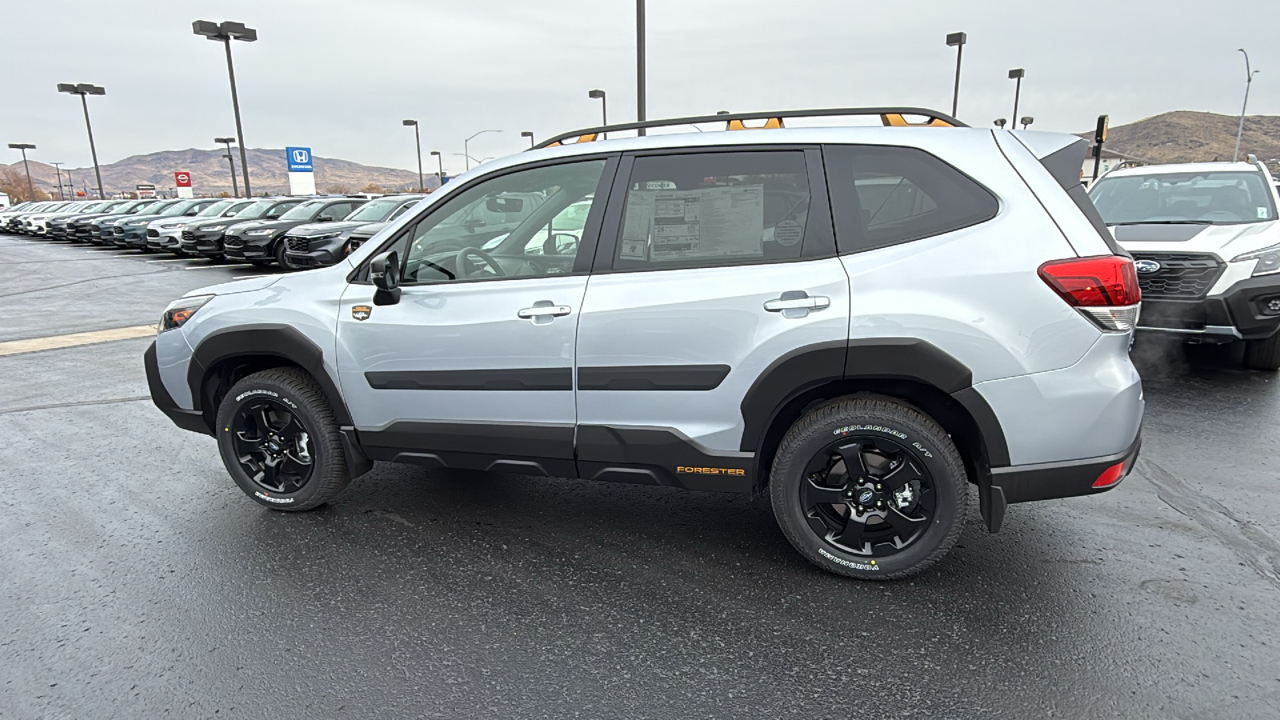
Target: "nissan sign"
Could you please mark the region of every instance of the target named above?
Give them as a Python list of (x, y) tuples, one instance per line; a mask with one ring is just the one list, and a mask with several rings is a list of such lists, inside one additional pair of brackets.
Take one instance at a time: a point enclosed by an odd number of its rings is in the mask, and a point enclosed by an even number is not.
[(174, 173), (175, 183), (175, 187), (192, 187), (191, 178), (188, 172), (179, 171)]

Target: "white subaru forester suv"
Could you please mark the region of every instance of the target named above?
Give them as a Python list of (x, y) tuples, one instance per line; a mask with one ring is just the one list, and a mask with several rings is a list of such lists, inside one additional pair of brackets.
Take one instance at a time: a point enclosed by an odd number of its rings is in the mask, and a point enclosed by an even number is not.
[(1254, 369), (1272, 371), (1280, 369), (1280, 226), (1277, 215), (1280, 198), (1267, 168), (1257, 161), (1245, 163), (1204, 163), (1146, 166), (1112, 171), (1095, 182), (1088, 192), (1118, 243), (1133, 255), (1143, 300), (1138, 329), (1183, 337), (1192, 342), (1212, 343), (1245, 342), (1245, 364)]

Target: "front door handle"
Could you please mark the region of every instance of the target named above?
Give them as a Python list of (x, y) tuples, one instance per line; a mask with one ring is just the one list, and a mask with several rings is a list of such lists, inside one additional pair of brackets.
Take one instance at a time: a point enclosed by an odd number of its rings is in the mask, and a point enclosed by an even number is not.
[(780, 297), (764, 302), (764, 310), (772, 312), (780, 312), (785, 318), (801, 318), (807, 316), (812, 311), (817, 311), (829, 307), (831, 303), (830, 298), (823, 296), (810, 296), (804, 291), (788, 291), (782, 293)]
[(568, 315), (573, 310), (568, 306), (555, 304), (550, 301), (536, 301), (532, 307), (521, 309), (516, 313), (519, 318), (532, 320), (534, 324), (543, 324), (550, 323), (556, 317)]

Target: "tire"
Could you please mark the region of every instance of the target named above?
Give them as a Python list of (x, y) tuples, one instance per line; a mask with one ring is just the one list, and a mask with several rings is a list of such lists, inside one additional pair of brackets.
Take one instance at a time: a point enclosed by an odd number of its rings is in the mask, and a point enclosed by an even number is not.
[[(831, 401), (802, 416), (786, 433), (775, 456), (770, 477), (770, 493), (775, 516), (786, 538), (808, 560), (828, 572), (858, 579), (889, 580), (912, 576), (939, 561), (957, 541), (967, 513), (968, 480), (961, 457), (946, 432), (935, 421), (904, 402), (873, 395), (858, 395)], [(865, 512), (866, 523), (855, 534), (860, 552), (839, 545), (839, 521), (854, 528), (851, 507)], [(865, 471), (854, 473), (870, 481), (850, 483), (843, 470), (845, 456), (860, 464)], [(920, 479), (903, 484), (915, 489), (900, 495), (893, 490), (893, 483), (912, 477)], [(834, 492), (840, 504), (810, 504), (813, 497), (828, 498)], [(903, 501), (914, 502), (892, 518), (888, 516)], [(898, 531), (900, 525), (911, 529), (909, 538)], [(874, 500), (859, 502), (869, 493)], [(847, 483), (848, 491), (836, 489)]]
[(282, 270), (287, 272), (292, 271), (295, 269), (288, 261), (286, 255), (287, 247), (283, 240), (278, 243), (275, 253), (276, 262)]
[(1244, 365), (1251, 369), (1266, 371), (1275, 371), (1280, 370), (1280, 332), (1266, 339), (1245, 341)]
[[(350, 482), (337, 424), (320, 387), (308, 374), (298, 368), (278, 368), (255, 373), (238, 381), (223, 398), (217, 412), (218, 447), (226, 468), (239, 487), (259, 504), (274, 510), (298, 512), (314, 509), (335, 498)], [(244, 437), (261, 435), (251, 417), (265, 404), (271, 411), (270, 417), (276, 427), (282, 427), (281, 436), (293, 426), (283, 421), (284, 415), (292, 415), (307, 434), (302, 444), (289, 446), (282, 439), (280, 446), (293, 447), (288, 462), (280, 461), (280, 468), (302, 468), (296, 458), (310, 456), (310, 470), (300, 487), (268, 487), (254, 479), (238, 458), (246, 446)], [(272, 470), (254, 460), (264, 473)]]

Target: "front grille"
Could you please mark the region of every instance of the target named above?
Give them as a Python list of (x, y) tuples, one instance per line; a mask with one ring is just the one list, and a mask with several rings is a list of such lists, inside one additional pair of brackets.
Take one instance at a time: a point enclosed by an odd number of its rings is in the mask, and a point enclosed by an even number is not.
[(305, 252), (309, 250), (309, 242), (307, 238), (293, 237), (290, 236), (286, 238), (287, 249), (291, 251), (300, 252)]
[(238, 248), (244, 246), (244, 241), (242, 237), (231, 235), (225, 236), (224, 247), (229, 248)]
[(1159, 263), (1160, 267), (1155, 273), (1139, 273), (1137, 277), (1144, 298), (1161, 299), (1202, 299), (1225, 270), (1225, 264), (1212, 255), (1192, 253), (1133, 253), (1134, 261), (1149, 260)]
[(148, 228), (146, 233), (147, 237), (152, 238), (159, 238), (160, 234), (157, 229)]
[(184, 229), (181, 233), (181, 239), (184, 241), (196, 241), (196, 236), (193, 231)]
[(124, 234), (124, 228), (119, 226), (115, 226), (112, 231), (114, 235), (121, 236)]

